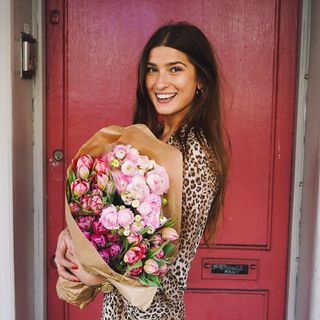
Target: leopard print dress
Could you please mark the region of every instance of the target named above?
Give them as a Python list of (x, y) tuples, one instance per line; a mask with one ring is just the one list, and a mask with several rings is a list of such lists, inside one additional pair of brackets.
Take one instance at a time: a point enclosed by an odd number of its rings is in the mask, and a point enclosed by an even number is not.
[[(180, 246), (178, 255), (175, 261), (169, 268), (168, 272), (162, 281), (163, 289), (157, 291), (155, 296), (151, 305), (146, 311), (142, 311), (132, 305), (120, 295), (116, 289), (109, 293), (105, 294), (101, 320), (138, 320), (142, 319), (181, 320), (185, 319), (184, 295), (187, 285), (187, 279), (190, 268), (198, 247), (205, 227), (208, 213), (212, 202), (214, 200), (217, 189), (217, 183), (216, 174), (210, 169), (203, 149), (192, 128), (187, 134), (187, 151), (185, 149), (182, 200), (182, 220), (180, 238)], [(176, 147), (182, 151), (182, 147), (173, 133), (167, 143)]]

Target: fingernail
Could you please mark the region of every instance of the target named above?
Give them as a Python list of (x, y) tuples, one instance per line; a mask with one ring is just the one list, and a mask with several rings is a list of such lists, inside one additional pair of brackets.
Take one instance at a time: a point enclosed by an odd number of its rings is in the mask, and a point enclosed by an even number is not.
[(80, 282), (80, 280), (79, 279), (75, 279), (72, 281), (76, 282)]
[(73, 270), (77, 270), (78, 268), (78, 266), (77, 265), (73, 265), (72, 268)]

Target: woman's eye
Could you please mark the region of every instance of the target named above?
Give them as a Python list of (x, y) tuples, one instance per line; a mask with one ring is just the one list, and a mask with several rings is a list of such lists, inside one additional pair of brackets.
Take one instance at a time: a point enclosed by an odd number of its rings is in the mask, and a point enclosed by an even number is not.
[(175, 66), (171, 68), (171, 72), (176, 73), (181, 71), (183, 70), (179, 67)]
[(154, 67), (147, 67), (147, 73), (153, 73), (157, 71), (158, 70)]

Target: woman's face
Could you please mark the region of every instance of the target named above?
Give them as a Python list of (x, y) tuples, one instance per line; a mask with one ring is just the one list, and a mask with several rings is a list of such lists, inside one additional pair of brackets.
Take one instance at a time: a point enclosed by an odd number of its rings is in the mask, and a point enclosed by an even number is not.
[(173, 120), (176, 125), (190, 109), (198, 84), (195, 67), (188, 59), (187, 55), (180, 51), (166, 46), (160, 46), (152, 49), (150, 53), (147, 66), (146, 81), (146, 86), (150, 97), (155, 107), (157, 112), (165, 117)]

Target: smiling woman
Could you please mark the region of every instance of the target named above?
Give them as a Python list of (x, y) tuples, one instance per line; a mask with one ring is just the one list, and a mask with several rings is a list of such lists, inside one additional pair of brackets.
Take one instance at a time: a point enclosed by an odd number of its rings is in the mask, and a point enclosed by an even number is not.
[[(224, 142), (223, 124), (221, 118), (220, 88), (218, 67), (210, 43), (202, 32), (196, 27), (187, 23), (177, 23), (166, 25), (157, 30), (146, 44), (139, 64), (136, 108), (133, 122), (146, 124), (157, 137), (180, 150), (183, 155), (183, 166), (182, 215), (179, 253), (163, 279), (162, 288), (157, 290), (151, 306), (145, 311), (131, 305), (116, 289), (105, 295), (102, 315), (102, 319), (131, 319), (185, 319), (184, 295), (187, 285), (188, 274), (203, 234), (206, 242), (214, 237), (224, 198), (228, 168), (227, 163), (227, 153)], [(56, 255), (59, 275), (67, 279), (78, 281), (64, 269), (77, 267), (64, 258), (67, 248), (72, 251), (71, 238), (65, 230), (59, 237)]]

